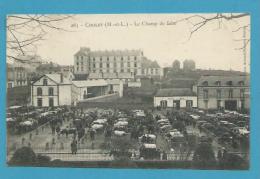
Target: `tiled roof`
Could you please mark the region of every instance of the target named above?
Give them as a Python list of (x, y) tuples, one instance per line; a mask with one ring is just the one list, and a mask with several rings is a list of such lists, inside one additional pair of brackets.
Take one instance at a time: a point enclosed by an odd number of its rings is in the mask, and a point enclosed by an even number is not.
[(204, 86), (205, 82), (209, 83), (208, 84), (208, 86), (216, 86), (217, 84), (217, 82), (219, 82), (221, 83), (220, 86), (228, 86), (228, 83), (231, 82), (233, 86), (238, 86), (240, 82), (244, 82), (244, 85), (249, 86), (250, 80), (249, 76), (248, 75), (244, 76), (244, 75), (239, 76), (235, 76), (231, 75), (233, 76), (203, 76), (199, 79), (198, 84), (198, 86)]
[(133, 74), (132, 76), (131, 73), (118, 73), (118, 78), (121, 79), (130, 79), (134, 78)]
[(88, 79), (101, 79), (102, 77), (102, 73), (90, 73), (88, 77)]
[(117, 74), (115, 73), (103, 73), (103, 78), (113, 79), (117, 78)]
[(61, 74), (45, 74), (45, 76), (46, 76), (55, 82), (59, 84), (71, 84), (71, 81), (68, 79), (64, 77), (63, 78), (63, 82), (61, 82)]
[(191, 89), (187, 88), (168, 88), (164, 89), (160, 89), (156, 94), (155, 97), (166, 97), (181, 96), (196, 96), (196, 95)]
[(133, 74), (132, 76), (131, 73), (90, 73), (88, 79), (129, 79), (134, 78)]
[(74, 74), (74, 80), (77, 81), (83, 80), (87, 80), (88, 76), (88, 74)]
[(101, 86), (107, 86), (108, 84), (105, 80), (101, 79), (97, 79), (99, 80), (92, 80), (76, 81), (72, 81), (73, 84), (78, 87), (86, 87)]
[(142, 51), (140, 50), (111, 50), (95, 51), (91, 51), (89, 48), (83, 47), (74, 55), (79, 56), (86, 56), (88, 55), (93, 57), (110, 56), (137, 56), (142, 55)]

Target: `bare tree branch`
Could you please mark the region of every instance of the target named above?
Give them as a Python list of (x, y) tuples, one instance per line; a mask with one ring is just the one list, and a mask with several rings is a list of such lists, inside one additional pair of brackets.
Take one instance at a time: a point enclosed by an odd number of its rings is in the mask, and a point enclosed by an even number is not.
[(7, 18), (7, 26), (6, 24), (7, 32), (7, 57), (13, 56), (13, 54), (21, 55), (25, 55), (33, 50), (37, 49), (36, 43), (42, 41), (47, 34), (50, 30), (61, 31), (69, 31), (62, 27), (61, 22), (71, 19), (74, 16), (70, 15), (8, 15)]

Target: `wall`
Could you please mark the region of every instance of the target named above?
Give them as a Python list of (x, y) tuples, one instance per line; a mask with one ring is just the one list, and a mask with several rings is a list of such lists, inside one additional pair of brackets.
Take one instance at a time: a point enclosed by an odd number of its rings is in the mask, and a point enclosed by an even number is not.
[[(241, 108), (241, 103), (240, 90), (243, 89), (245, 90), (245, 108), (248, 109), (250, 108), (250, 98), (248, 94), (249, 92), (249, 87), (239, 86), (235, 86), (217, 87), (200, 87), (202, 86), (198, 87), (198, 108), (205, 109), (207, 109), (205, 102), (205, 100), (203, 96), (204, 90), (208, 90), (208, 109), (217, 109), (217, 100), (220, 100), (221, 100), (221, 107), (225, 107), (225, 101), (228, 100), (236, 100), (237, 102), (237, 107), (238, 109)], [(233, 98), (230, 98), (228, 97), (230, 88), (231, 89), (233, 90)], [(221, 97), (218, 99), (217, 96), (217, 90), (221, 90)]]
[[(33, 102), (32, 100), (33, 106), (37, 106), (37, 100), (38, 98), (42, 98), (42, 106), (47, 107), (45, 106), (49, 106), (49, 98), (53, 98), (54, 102), (54, 106), (57, 106), (58, 105), (58, 101), (57, 86), (51, 85), (53, 86), (35, 86), (31, 87), (34, 89), (32, 89), (33, 93)], [(48, 91), (49, 87), (53, 87), (54, 91), (54, 95), (53, 96), (49, 96)], [(42, 96), (37, 96), (37, 89), (38, 87), (42, 88)]]
[(113, 94), (109, 94), (101, 96), (90, 98), (79, 101), (81, 102), (108, 102), (113, 101), (119, 98), (119, 94), (117, 93)]
[(193, 102), (193, 107), (195, 107), (196, 109), (197, 105), (197, 97), (195, 96), (186, 96), (180, 97), (182, 96), (178, 96), (174, 97), (154, 97), (154, 107), (160, 106), (160, 101), (165, 100), (167, 101), (167, 107), (173, 107), (173, 100), (180, 100), (180, 106), (181, 108), (185, 108), (186, 106), (186, 101), (188, 100), (192, 100)]
[(71, 86), (73, 85), (60, 85), (59, 88), (59, 105), (71, 105), (72, 103), (72, 99), (71, 101), (72, 95), (72, 88)]
[(71, 97), (71, 102), (74, 106), (75, 104), (76, 106), (78, 99), (80, 99), (80, 88), (77, 87), (73, 84), (72, 83), (71, 90), (71, 94), (72, 92)]
[(132, 81), (128, 82), (128, 87), (141, 87), (141, 82), (130, 82)]
[[(130, 69), (130, 72), (134, 72), (136, 69), (137, 73), (137, 74), (141, 74), (141, 61), (142, 55), (137, 55), (136, 57), (137, 67), (134, 67), (134, 62), (135, 64), (134, 57), (134, 56), (94, 56), (96, 57), (90, 56), (90, 60), (89, 61), (89, 57), (84, 56), (83, 58), (83, 62), (81, 63), (81, 58), (80, 56), (78, 60), (76, 56), (74, 56), (74, 71), (76, 74), (80, 74), (89, 73), (88, 68), (88, 63), (90, 66), (90, 72), (100, 72), (101, 69), (104, 72), (112, 73), (116, 71), (117, 72), (121, 72), (121, 58), (123, 58), (123, 68), (124, 72), (128, 72), (128, 69)], [(128, 67), (128, 57), (129, 57), (130, 67)], [(78, 63), (79, 71), (77, 69), (77, 61)], [(83, 64), (83, 71), (81, 71), (82, 64)], [(100, 68), (100, 64), (101, 62), (102, 64), (102, 68)], [(107, 66), (107, 62), (108, 62), (109, 66), (108, 68)], [(93, 58), (95, 58), (95, 60), (93, 63)], [(100, 58), (102, 58), (102, 62), (100, 60)], [(114, 66), (114, 62), (117, 64)], [(95, 67), (93, 67), (93, 64), (95, 64)], [(107, 57), (109, 60), (107, 61)], [(114, 57), (116, 60), (114, 61)], [(90, 62), (90, 63), (87, 62), (91, 61)]]
[[(31, 97), (32, 98), (31, 103), (33, 106), (37, 106), (37, 102), (38, 98), (42, 98), (42, 106), (44, 107), (48, 107), (49, 105), (49, 98), (53, 98), (54, 104), (54, 106), (65, 105), (71, 105), (72, 103), (72, 85), (70, 84), (62, 85), (58, 85), (54, 82), (48, 78), (43, 77), (33, 84), (33, 86), (31, 86), (32, 90)], [(41, 96), (37, 96), (37, 89), (38, 87), (42, 88), (42, 94)], [(53, 96), (49, 96), (48, 91), (51, 86), (53, 89)], [(47, 86), (43, 86), (43, 80), (47, 78), (48, 82)]]

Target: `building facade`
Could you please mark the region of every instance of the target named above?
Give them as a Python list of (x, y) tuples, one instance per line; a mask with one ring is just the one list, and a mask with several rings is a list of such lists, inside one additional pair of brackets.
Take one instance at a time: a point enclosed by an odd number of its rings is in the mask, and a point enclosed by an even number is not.
[(140, 74), (141, 72), (141, 60), (143, 56), (143, 52), (140, 50), (128, 50), (120, 51), (122, 50), (102, 51), (92, 51), (89, 49), (91, 48), (81, 47), (79, 51), (74, 55), (74, 73), (78, 74), (101, 73), (125, 73)]
[(249, 76), (203, 76), (199, 79), (197, 87), (198, 103), (198, 108), (205, 109), (220, 109), (233, 110), (231, 111), (238, 110), (248, 110), (250, 107), (250, 93)]
[(23, 67), (16, 67), (11, 65), (7, 65), (7, 88), (11, 88), (21, 86), (27, 86), (28, 84), (28, 71)]
[[(90, 48), (81, 47), (79, 51), (74, 55), (74, 74), (92, 74), (89, 76), (100, 76), (104, 79), (107, 74), (110, 74), (107, 76), (130, 76), (131, 78), (136, 76), (147, 75), (153, 76), (157, 75), (160, 76), (162, 75), (162, 71), (159, 65), (155, 62), (148, 60), (143, 56), (143, 52), (140, 50), (123, 50), (101, 51), (91, 51)], [(148, 63), (149, 61), (149, 65), (147, 65)]]
[(154, 107), (171, 108), (179, 109), (182, 108), (196, 108), (197, 106), (197, 98), (196, 93), (194, 93), (191, 89), (187, 88), (168, 88), (164, 89), (160, 89), (154, 97)]
[(31, 83), (31, 105), (37, 107), (49, 107), (66, 105), (70, 105), (74, 103), (75, 98), (73, 98), (72, 83), (66, 78), (64, 78), (62, 74), (45, 74), (37, 80)]

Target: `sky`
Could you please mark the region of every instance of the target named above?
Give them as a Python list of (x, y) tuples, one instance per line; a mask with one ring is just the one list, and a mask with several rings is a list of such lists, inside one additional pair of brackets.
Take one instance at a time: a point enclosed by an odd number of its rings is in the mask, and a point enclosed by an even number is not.
[[(158, 62), (161, 67), (170, 66), (175, 59), (182, 61), (186, 59), (193, 59), (196, 63), (196, 67), (203, 69), (243, 70), (243, 50), (235, 50), (243, 46), (243, 41), (239, 40), (243, 38), (243, 33), (242, 29), (236, 32), (232, 32), (240, 27), (250, 23), (250, 17), (246, 17), (230, 21), (222, 21), (223, 23), (216, 21), (207, 24), (197, 31), (190, 37), (190, 33), (196, 23), (201, 20), (198, 16), (187, 21), (181, 19), (195, 15), (193, 14), (114, 14), (92, 15), (76, 15), (71, 19), (57, 24), (67, 30), (65, 31), (50, 30), (44, 40), (37, 44), (37, 54), (43, 58), (56, 63), (64, 65), (73, 65), (73, 55), (82, 47), (89, 47), (92, 51), (101, 50), (108, 50), (141, 49), (147, 58)], [(250, 64), (250, 43), (247, 48), (247, 64)], [(203, 17), (211, 17), (216, 14), (202, 14)], [(250, 30), (246, 31), (247, 38), (250, 38)], [(249, 71), (249, 65), (247, 65), (247, 71)]]

